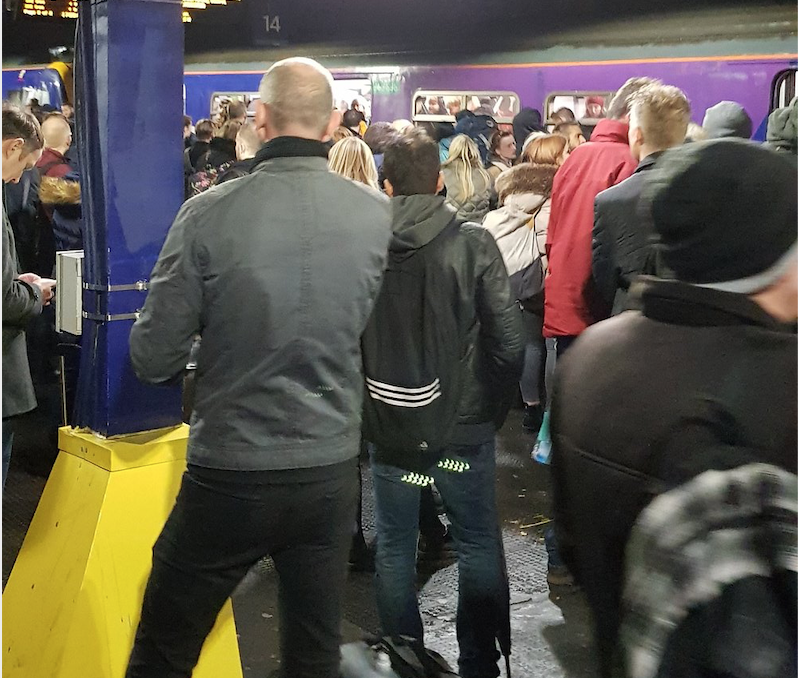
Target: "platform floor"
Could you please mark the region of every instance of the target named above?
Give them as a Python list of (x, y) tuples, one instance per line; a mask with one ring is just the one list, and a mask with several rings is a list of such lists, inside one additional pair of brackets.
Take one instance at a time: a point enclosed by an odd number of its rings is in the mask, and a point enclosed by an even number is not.
[[(545, 579), (546, 555), (541, 534), (551, 514), (548, 470), (529, 459), (531, 438), (520, 429), (521, 413), (513, 410), (498, 437), (497, 455), (498, 499), (510, 578), (513, 645), (511, 664), (514, 676), (526, 678), (594, 678), (597, 674), (593, 658), (588, 614), (583, 596), (578, 589), (563, 587), (550, 591)], [(279, 670), (276, 572), (268, 559), (258, 564), (240, 585), (233, 599), (244, 677), (265, 678)], [(23, 425), (18, 434), (21, 453), (14, 459), (2, 500), (2, 573), (5, 584), (44, 486), (45, 479), (27, 472), (23, 467), (30, 467), (31, 445), (34, 433)], [(425, 625), (426, 644), (456, 666), (457, 646), (454, 624), (457, 592), (457, 568), (456, 563), (420, 580), (420, 607)], [(373, 574), (351, 573), (348, 580), (343, 626), (345, 641), (359, 640), (364, 634), (378, 633), (378, 620), (374, 601)], [(370, 475), (365, 467), (363, 507), (367, 538), (373, 535), (373, 504)]]

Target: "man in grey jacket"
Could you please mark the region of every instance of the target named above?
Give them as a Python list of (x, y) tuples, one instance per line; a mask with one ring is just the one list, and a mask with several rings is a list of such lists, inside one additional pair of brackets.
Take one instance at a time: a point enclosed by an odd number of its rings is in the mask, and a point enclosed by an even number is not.
[(389, 203), (381, 194), (329, 172), (323, 143), (340, 122), (334, 113), (330, 74), (313, 60), (289, 59), (272, 65), (262, 80), (255, 122), (264, 144), (251, 175), (220, 185), (187, 202), (176, 218), (151, 277), (149, 297), (130, 337), (131, 360), (142, 381), (166, 384), (184, 371), (195, 334), (203, 337), (198, 355), (196, 397), (188, 450), (188, 467), (174, 508), (153, 551), (153, 570), (145, 592), (140, 624), (127, 672), (128, 678), (190, 676), (221, 607), (253, 564), (270, 554), (279, 573), (283, 671), (293, 678), (332, 678), (338, 675), (341, 601), (358, 491), (357, 465), (362, 397), (360, 338), (378, 292), (391, 235)]
[[(41, 278), (33, 273), (19, 273), (14, 234), (6, 213), (4, 195), (2, 215), (3, 222), (2, 281), (3, 297), (2, 320), (2, 481), (4, 486), (13, 442), (12, 418), (36, 408), (36, 401), (27, 356), (25, 329), (30, 320), (40, 313), (43, 305), (49, 303), (53, 293), (54, 280)], [(25, 171), (34, 167), (41, 156), (44, 142), (40, 126), (35, 117), (12, 105), (4, 104), (2, 111), (2, 178), (4, 183), (17, 183)]]

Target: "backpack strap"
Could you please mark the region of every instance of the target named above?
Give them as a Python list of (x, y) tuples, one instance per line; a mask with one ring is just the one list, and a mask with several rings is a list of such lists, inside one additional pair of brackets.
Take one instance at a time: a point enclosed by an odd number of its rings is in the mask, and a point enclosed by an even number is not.
[[(536, 218), (541, 211), (546, 201), (545, 199), (534, 211), (526, 223), (527, 227), (531, 229), (533, 238), (534, 250), (537, 251), (537, 256), (543, 263), (543, 254), (540, 249), (537, 239), (536, 224)], [(547, 273), (547, 267), (544, 265), (544, 273)]]

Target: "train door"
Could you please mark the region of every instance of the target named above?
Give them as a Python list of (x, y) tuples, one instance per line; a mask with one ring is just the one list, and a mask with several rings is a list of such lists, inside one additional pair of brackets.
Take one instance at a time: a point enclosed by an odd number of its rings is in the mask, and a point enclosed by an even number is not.
[(364, 114), (367, 121), (371, 122), (372, 102), (372, 84), (370, 78), (358, 75), (335, 74), (333, 86), (334, 107), (343, 113), (357, 105)]
[(779, 71), (774, 77), (771, 83), (769, 98), (768, 114), (762, 120), (752, 136), (753, 141), (763, 142), (766, 140), (768, 119), (770, 115), (774, 110), (788, 106), (796, 95), (796, 82), (798, 71), (795, 67)]
[[(371, 117), (371, 105), (372, 99), (371, 82), (369, 78), (360, 76), (349, 77), (345, 75), (336, 77), (333, 84), (333, 95), (334, 107), (343, 112), (351, 108), (354, 102), (358, 104), (369, 121)], [(256, 91), (225, 91), (223, 92), (214, 92), (211, 97), (210, 108), (210, 116), (212, 120), (217, 121), (223, 117), (225, 109), (234, 101), (243, 101), (247, 107), (248, 119), (253, 120), (255, 113), (256, 105), (260, 100), (260, 94)]]
[(786, 107), (796, 95), (796, 76), (798, 73), (798, 69), (791, 68), (778, 72), (772, 81), (770, 98), (769, 113), (778, 108)]

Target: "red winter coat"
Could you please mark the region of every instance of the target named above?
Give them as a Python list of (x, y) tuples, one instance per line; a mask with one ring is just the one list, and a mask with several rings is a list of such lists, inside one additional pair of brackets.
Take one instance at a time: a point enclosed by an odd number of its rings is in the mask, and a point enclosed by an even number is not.
[(630, 152), (628, 144), (628, 124), (614, 120), (603, 119), (596, 126), (589, 142), (576, 148), (555, 175), (552, 193), (551, 212), (546, 246), (549, 254), (549, 270), (545, 286), (544, 337), (577, 336), (590, 325), (608, 314), (593, 287), (591, 272), (592, 233), (594, 220), (594, 202), (598, 193), (624, 180), (633, 173), (637, 165)]
[(52, 148), (45, 148), (40, 159), (35, 166), (40, 170), (42, 176), (56, 178), (62, 178), (73, 171), (64, 155)]

